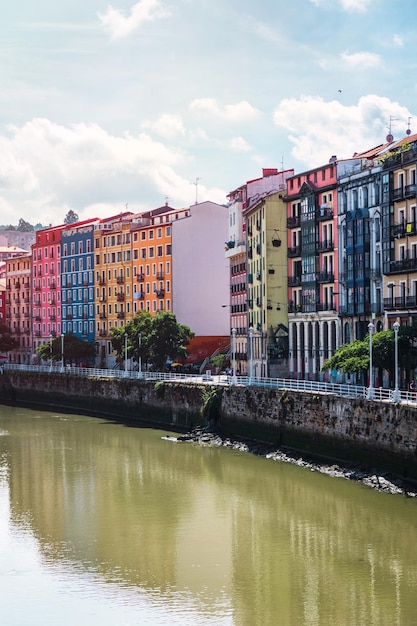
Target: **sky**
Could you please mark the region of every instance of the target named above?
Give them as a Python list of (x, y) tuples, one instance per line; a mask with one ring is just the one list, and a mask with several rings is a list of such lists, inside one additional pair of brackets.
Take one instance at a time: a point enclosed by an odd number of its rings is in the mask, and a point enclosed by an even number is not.
[(262, 176), (262, 168), (294, 169), (296, 174), (326, 163), (333, 154), (341, 159), (383, 143), (390, 129), (396, 140), (405, 136), (407, 128), (417, 133), (417, 25), (415, 0), (238, 0), (111, 0), (15, 0), (3, 3), (0, 13), (0, 224), (17, 224), (21, 217), (32, 224), (60, 225), (70, 209), (82, 219), (111, 216), (126, 210), (136, 213), (168, 204), (177, 209), (208, 200), (224, 204), (228, 193), (247, 181)]

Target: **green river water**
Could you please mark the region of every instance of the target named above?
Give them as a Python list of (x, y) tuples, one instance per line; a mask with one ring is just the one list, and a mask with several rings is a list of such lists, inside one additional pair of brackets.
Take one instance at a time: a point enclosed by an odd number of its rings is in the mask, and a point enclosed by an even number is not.
[(162, 440), (164, 432), (87, 417), (0, 406), (0, 624), (7, 626), (90, 626), (205, 625), (262, 626), (277, 625), (388, 626), (417, 624), (417, 499), (378, 493), (362, 485), (236, 451)]

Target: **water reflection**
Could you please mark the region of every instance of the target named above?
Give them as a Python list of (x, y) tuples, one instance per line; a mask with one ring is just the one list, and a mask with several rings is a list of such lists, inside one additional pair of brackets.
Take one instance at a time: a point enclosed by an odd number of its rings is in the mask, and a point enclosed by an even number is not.
[[(2, 494), (2, 519), (8, 519), (8, 540), (2, 543), (5, 554), (16, 539), (36, 545), (35, 568), (41, 581), (60, 581), (74, 602), (100, 597), (100, 603), (121, 602), (128, 621), (112, 623), (164, 624), (169, 614), (170, 624), (298, 625), (303, 624), (411, 624), (417, 621), (415, 594), (417, 589), (416, 502), (371, 491), (362, 486), (317, 474), (307, 470), (230, 451), (162, 441), (157, 431), (128, 427), (82, 416), (67, 416), (8, 409), (0, 407), (0, 454)], [(93, 616), (88, 624), (104, 623)]]

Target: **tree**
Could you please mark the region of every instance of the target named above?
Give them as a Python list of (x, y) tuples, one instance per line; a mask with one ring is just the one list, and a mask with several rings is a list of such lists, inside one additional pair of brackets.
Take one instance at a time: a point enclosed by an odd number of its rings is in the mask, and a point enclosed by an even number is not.
[(173, 313), (163, 312), (158, 312), (152, 321), (152, 328), (150, 340), (150, 357), (154, 367), (158, 370), (163, 370), (166, 362), (169, 359), (175, 360), (179, 357), (187, 357), (186, 347), (190, 339), (194, 337), (194, 334), (188, 326), (177, 323), (176, 317)]
[(127, 340), (127, 358), (132, 358), (138, 362), (140, 357), (143, 363), (147, 363), (149, 358), (150, 349), (149, 348), (149, 339), (151, 332), (153, 318), (150, 312), (146, 311), (141, 311), (123, 327), (111, 327), (110, 334), (113, 348), (117, 354), (116, 358), (119, 363), (123, 361), (125, 357), (124, 353), (125, 349), (125, 333), (128, 335)]
[(23, 232), (32, 232), (34, 229), (33, 225), (26, 221), (22, 218), (20, 218), (19, 221), (17, 228), (18, 231)]
[[(357, 340), (339, 347), (331, 358), (323, 364), (322, 370), (338, 370), (350, 374), (361, 372), (366, 373), (369, 368), (369, 357), (370, 339), (368, 334), (363, 341)], [(395, 364), (395, 334), (391, 329), (374, 333), (372, 342), (373, 367), (388, 371), (392, 380)], [(417, 349), (415, 342), (417, 335), (417, 322), (410, 326), (400, 325), (398, 337), (398, 363), (400, 368), (409, 371), (417, 366)]]
[(79, 217), (77, 213), (75, 213), (72, 209), (67, 212), (67, 213), (64, 220), (64, 224), (71, 224), (75, 223), (79, 221)]
[(62, 340), (64, 344), (64, 357), (66, 362), (74, 363), (89, 362), (95, 355), (95, 348), (94, 344), (81, 339), (71, 333), (67, 333), (63, 339), (59, 336), (54, 338), (49, 342), (45, 344), (42, 344), (36, 349), (40, 360), (48, 360), (59, 361), (62, 359)]
[(4, 323), (0, 322), (0, 353), (5, 353), (14, 350), (18, 345), (17, 341), (11, 334), (8, 327)]
[(347, 344), (343, 344), (335, 351), (334, 355), (325, 362), (322, 367), (322, 371), (329, 370), (338, 370), (348, 374), (351, 374), (359, 372), (366, 372), (369, 366), (369, 343), (365, 340), (357, 340)]
[(175, 314), (159, 311), (155, 317), (146, 311), (141, 311), (123, 327), (112, 328), (110, 332), (112, 344), (117, 356), (118, 363), (125, 359), (125, 343), (127, 339), (127, 358), (134, 358), (137, 362), (140, 356), (144, 363), (152, 363), (155, 369), (162, 370), (168, 359), (175, 360), (179, 357), (187, 356), (186, 347), (189, 341), (194, 335), (188, 326), (177, 323)]

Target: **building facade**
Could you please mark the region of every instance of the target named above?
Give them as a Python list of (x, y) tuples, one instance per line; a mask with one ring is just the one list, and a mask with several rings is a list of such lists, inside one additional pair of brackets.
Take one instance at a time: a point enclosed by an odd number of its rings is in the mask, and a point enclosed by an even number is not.
[(327, 165), (290, 177), (287, 182), (288, 293), (290, 377), (305, 379), (322, 379), (321, 368), (325, 360), (332, 356), (341, 341), (338, 313), (338, 248), (337, 225), (337, 176), (336, 159), (334, 156)]
[(17, 347), (10, 353), (9, 358), (12, 362), (22, 364), (30, 364), (32, 361), (32, 329), (31, 268), (31, 254), (28, 254), (11, 258), (6, 261), (7, 286), (6, 307), (6, 322), (12, 336), (18, 343)]

